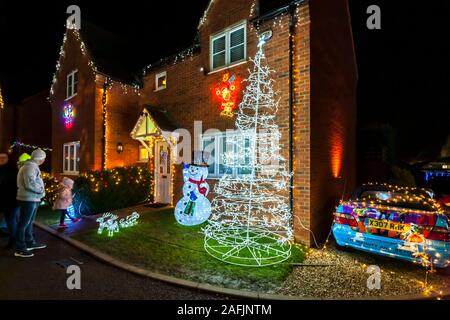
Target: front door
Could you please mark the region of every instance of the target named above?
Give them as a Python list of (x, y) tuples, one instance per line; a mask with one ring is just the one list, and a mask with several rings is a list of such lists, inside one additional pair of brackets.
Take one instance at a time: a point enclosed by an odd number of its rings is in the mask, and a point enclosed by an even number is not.
[(170, 148), (167, 142), (163, 141), (158, 141), (155, 145), (155, 203), (172, 203), (171, 194), (171, 155)]

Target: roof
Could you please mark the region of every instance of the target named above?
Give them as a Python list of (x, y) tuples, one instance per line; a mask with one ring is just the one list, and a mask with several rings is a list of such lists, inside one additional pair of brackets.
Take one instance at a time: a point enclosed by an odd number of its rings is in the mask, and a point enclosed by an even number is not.
[(97, 68), (97, 71), (111, 77), (114, 80), (130, 84), (140, 83), (137, 71), (143, 66), (133, 54), (133, 45), (126, 40), (89, 22), (83, 20), (79, 31), (81, 39), (85, 44), (92, 60)]
[[(307, 0), (259, 0), (259, 8), (257, 11), (257, 16), (252, 19), (251, 21), (256, 24), (272, 19), (279, 15), (287, 12), (292, 5), (299, 5)], [(193, 55), (199, 51), (199, 30), (206, 19), (211, 8), (214, 4), (214, 0), (210, 0), (208, 5), (199, 21), (197, 34), (192, 45), (177, 53), (169, 56), (164, 57), (152, 63), (143, 68), (143, 74), (145, 75), (147, 70), (165, 64), (175, 61), (186, 56)]]
[(177, 127), (172, 121), (165, 110), (157, 109), (151, 106), (146, 106), (143, 110), (131, 133), (131, 137), (134, 139), (143, 140), (151, 136), (156, 136), (161, 134), (161, 131), (171, 132), (177, 129)]
[(178, 128), (175, 124), (171, 119), (167, 111), (165, 110), (160, 109), (156, 109), (155, 107), (148, 106), (146, 109), (157, 124), (160, 129), (164, 131), (173, 131), (177, 129)]

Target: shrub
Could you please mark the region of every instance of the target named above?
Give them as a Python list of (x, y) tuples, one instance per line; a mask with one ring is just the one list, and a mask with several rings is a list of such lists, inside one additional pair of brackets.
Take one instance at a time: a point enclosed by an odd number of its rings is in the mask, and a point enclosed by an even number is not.
[(43, 201), (47, 202), (50, 206), (52, 206), (56, 199), (58, 192), (59, 181), (48, 173), (44, 172), (42, 172), (42, 178), (45, 186), (45, 190), (46, 194), (43, 200)]
[(74, 196), (73, 204), (76, 212), (85, 215), (92, 215), (131, 206), (136, 205), (144, 201), (148, 198), (151, 185), (151, 176), (148, 169), (132, 166), (134, 167), (123, 167), (100, 171), (95, 171), (83, 174), (75, 180), (74, 188), (73, 192)]

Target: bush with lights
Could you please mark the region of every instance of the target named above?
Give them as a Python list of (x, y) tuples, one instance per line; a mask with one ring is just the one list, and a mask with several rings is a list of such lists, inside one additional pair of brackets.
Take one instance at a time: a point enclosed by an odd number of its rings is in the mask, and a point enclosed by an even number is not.
[(45, 202), (51, 206), (53, 205), (53, 204), (56, 200), (58, 194), (58, 190), (59, 182), (55, 177), (51, 176), (51, 174), (44, 172), (42, 172), (42, 177), (45, 187), (45, 192), (46, 194), (43, 200)]
[(81, 175), (75, 180), (74, 189), (74, 199), (73, 203), (76, 212), (85, 215), (92, 215), (135, 205), (145, 201), (149, 195), (149, 191), (152, 184), (150, 170), (140, 167), (133, 166), (131, 167), (124, 167), (86, 173)]

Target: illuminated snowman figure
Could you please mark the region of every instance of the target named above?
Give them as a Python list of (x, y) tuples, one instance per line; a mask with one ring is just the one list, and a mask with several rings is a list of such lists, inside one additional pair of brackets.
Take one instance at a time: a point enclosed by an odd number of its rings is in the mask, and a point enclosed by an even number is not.
[[(190, 164), (184, 164), (183, 171), (184, 186), (183, 187), (183, 197), (177, 204), (175, 208), (175, 217), (178, 223), (187, 226), (191, 226), (200, 224), (206, 221), (210, 217), (211, 211), (211, 203), (206, 197), (209, 191), (209, 186), (206, 181), (208, 174), (208, 165), (205, 163), (203, 154), (199, 157), (197, 152), (194, 152), (194, 163)], [(200, 157), (201, 161), (197, 161)]]

